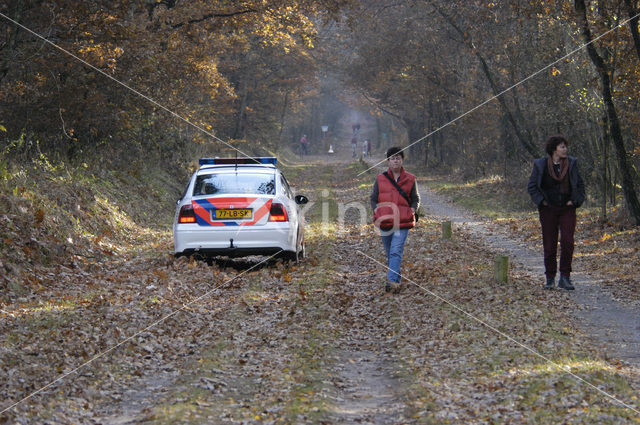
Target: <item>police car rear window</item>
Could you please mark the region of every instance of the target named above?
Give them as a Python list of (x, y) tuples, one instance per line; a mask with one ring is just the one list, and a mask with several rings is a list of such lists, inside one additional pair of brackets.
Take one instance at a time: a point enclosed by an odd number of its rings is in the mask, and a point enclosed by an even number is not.
[(193, 196), (231, 194), (250, 194), (275, 195), (275, 180), (273, 174), (227, 173), (221, 173), (219, 174), (206, 174), (197, 176), (194, 189)]

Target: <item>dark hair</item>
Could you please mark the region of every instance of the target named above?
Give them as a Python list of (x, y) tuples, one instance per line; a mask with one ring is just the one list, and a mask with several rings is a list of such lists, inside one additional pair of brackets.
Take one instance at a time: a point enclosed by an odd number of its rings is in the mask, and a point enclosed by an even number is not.
[(403, 160), (404, 158), (404, 152), (402, 148), (398, 147), (392, 147), (388, 149), (386, 153), (386, 158), (388, 159), (393, 156), (399, 154)]
[(545, 151), (550, 157), (556, 149), (559, 144), (565, 143), (566, 146), (570, 146), (568, 141), (563, 135), (557, 134), (559, 135), (554, 135), (549, 137), (546, 141), (544, 145)]

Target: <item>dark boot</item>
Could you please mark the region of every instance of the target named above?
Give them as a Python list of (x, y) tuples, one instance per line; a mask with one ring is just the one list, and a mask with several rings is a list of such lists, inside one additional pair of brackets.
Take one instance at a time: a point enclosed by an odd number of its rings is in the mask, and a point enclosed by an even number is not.
[(572, 284), (569, 277), (567, 276), (563, 276), (561, 275), (558, 283), (558, 287), (567, 290), (574, 290), (575, 288)]
[(550, 290), (554, 289), (555, 285), (555, 277), (547, 277), (546, 282), (546, 283), (543, 288), (549, 290)]
[(393, 293), (396, 294), (400, 292), (400, 283), (398, 282), (389, 282), (390, 288)]

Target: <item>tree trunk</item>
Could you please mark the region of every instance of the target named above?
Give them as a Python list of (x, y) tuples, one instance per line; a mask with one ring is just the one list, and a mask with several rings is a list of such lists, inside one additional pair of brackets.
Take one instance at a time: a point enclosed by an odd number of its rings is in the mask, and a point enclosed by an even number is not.
[(505, 102), (503, 90), (500, 90), (491, 73), (488, 64), (477, 48), (473, 44), (468, 33), (458, 26), (456, 22), (449, 16), (434, 2), (429, 2), (445, 20), (463, 39), (465, 44), (480, 62), (482, 70), (490, 85), (493, 93), (500, 105), (504, 113), (512, 127), (518, 140), (526, 152), (530, 154), (532, 158), (539, 156), (538, 150), (532, 140), (528, 130), (518, 123), (514, 114)]
[[(5, 48), (0, 50), (2, 60), (0, 63), (0, 84), (8, 73), (11, 62), (13, 58), (13, 54), (20, 27), (12, 23), (7, 30), (8, 34), (8, 40)], [(17, 22), (19, 22), (21, 18), (23, 2), (21, 1), (17, 1), (14, 8), (13, 19)]]
[(281, 141), (282, 134), (284, 127), (284, 123), (288, 106), (289, 92), (289, 90), (286, 90), (284, 98), (283, 105), (280, 116), (280, 123), (278, 137), (276, 141), (276, 145), (274, 147), (274, 152), (278, 152), (279, 145)]
[[(412, 120), (408, 119), (404, 119), (407, 129), (407, 134), (409, 142), (412, 143), (417, 140), (424, 136), (424, 131), (422, 123)], [(412, 157), (416, 150), (410, 148)], [(415, 149), (415, 145), (411, 147)], [(409, 153), (408, 151), (404, 153)]]
[(633, 39), (637, 55), (640, 60), (640, 36), (638, 28), (639, 18), (640, 17), (636, 16), (639, 12), (637, 7), (633, 4), (632, 0), (625, 0), (625, 1), (630, 19), (629, 24), (630, 29)]
[(249, 79), (248, 75), (246, 75), (242, 82), (242, 88), (241, 101), (237, 115), (236, 124), (233, 137), (235, 139), (242, 139), (244, 136), (244, 125), (246, 114), (246, 108), (247, 104)]
[(482, 65), (482, 69), (491, 87), (493, 92), (497, 99), (508, 121), (511, 125), (515, 133), (518, 140), (525, 150), (533, 158), (537, 157), (539, 154), (538, 150), (532, 141), (529, 132), (525, 129), (523, 129), (519, 126), (514, 114), (507, 105), (503, 95), (498, 95), (502, 92), (498, 87), (491, 74), (488, 66), (482, 55), (475, 49), (473, 49), (476, 56)]
[(603, 149), (602, 172), (602, 210), (601, 217), (602, 221), (606, 221), (607, 217), (607, 187), (609, 182), (608, 179), (607, 167), (608, 161), (608, 138), (605, 133), (605, 137), (603, 137)]
[(601, 82), (601, 90), (606, 109), (610, 134), (615, 148), (619, 171), (621, 175), (624, 195), (626, 205), (636, 225), (640, 225), (640, 204), (635, 190), (631, 167), (629, 163), (618, 116), (613, 100), (610, 72), (606, 64), (595, 48), (586, 14), (585, 0), (575, 0), (575, 8), (577, 13), (578, 23), (582, 28), (581, 29), (584, 40), (587, 45), (587, 52), (599, 75)]

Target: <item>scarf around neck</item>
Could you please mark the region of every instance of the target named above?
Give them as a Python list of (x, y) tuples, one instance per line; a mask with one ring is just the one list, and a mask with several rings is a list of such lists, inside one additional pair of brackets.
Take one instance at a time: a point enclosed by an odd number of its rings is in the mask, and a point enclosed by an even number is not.
[(548, 172), (552, 178), (560, 183), (560, 187), (561, 193), (566, 194), (570, 194), (570, 184), (569, 180), (568, 175), (569, 162), (567, 158), (560, 158), (560, 174), (558, 175), (556, 174), (554, 164), (551, 156), (548, 156), (547, 161)]

